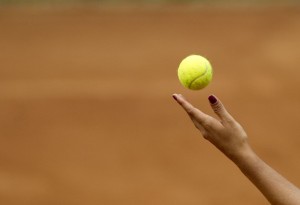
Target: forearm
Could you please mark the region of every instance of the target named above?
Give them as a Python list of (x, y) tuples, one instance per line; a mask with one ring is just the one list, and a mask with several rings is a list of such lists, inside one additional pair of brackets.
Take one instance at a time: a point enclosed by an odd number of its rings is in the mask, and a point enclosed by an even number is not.
[(272, 205), (300, 205), (300, 190), (268, 165), (262, 160), (249, 148), (248, 150), (239, 157), (233, 160), (234, 162), (240, 169), (248, 178), (262, 193)]

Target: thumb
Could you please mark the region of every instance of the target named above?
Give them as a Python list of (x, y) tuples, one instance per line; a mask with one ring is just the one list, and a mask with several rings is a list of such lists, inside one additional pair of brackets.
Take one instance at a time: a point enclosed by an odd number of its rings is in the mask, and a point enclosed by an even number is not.
[(222, 103), (216, 96), (212, 95), (211, 94), (208, 98), (208, 99), (213, 110), (218, 116), (221, 120), (222, 122), (226, 122), (229, 123), (233, 121), (234, 121), (233, 117), (229, 114)]

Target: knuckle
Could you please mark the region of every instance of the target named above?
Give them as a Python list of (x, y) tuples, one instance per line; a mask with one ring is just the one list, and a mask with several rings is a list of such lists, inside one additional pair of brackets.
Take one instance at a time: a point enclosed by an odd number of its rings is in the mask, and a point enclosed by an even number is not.
[(204, 139), (208, 140), (209, 139), (209, 135), (207, 133), (203, 133), (202, 135)]
[(219, 102), (218, 104), (217, 104), (213, 107), (213, 111), (217, 113), (221, 112), (223, 107), (222, 106)]
[(205, 132), (202, 132), (202, 135), (204, 139), (210, 141), (210, 136), (208, 132), (207, 131), (203, 131)]
[(201, 123), (203, 127), (207, 128), (211, 126), (211, 121), (208, 119), (204, 119)]

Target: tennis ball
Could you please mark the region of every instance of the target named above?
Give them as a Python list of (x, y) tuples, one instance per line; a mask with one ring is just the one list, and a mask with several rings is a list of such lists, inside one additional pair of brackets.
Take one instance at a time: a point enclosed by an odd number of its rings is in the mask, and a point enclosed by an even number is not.
[(179, 66), (178, 71), (178, 77), (181, 84), (185, 87), (192, 90), (199, 90), (204, 88), (211, 82), (213, 73), (211, 64), (210, 63), (207, 59), (199, 55), (190, 55), (183, 59)]

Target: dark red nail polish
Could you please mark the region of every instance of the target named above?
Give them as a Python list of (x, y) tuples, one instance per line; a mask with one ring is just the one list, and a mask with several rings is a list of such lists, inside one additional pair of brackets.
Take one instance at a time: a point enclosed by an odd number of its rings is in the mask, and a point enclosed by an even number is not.
[(208, 98), (210, 103), (213, 104), (215, 104), (217, 101), (216, 97), (212, 95), (211, 94)]
[(177, 102), (177, 98), (175, 94), (171, 96), (174, 98)]

